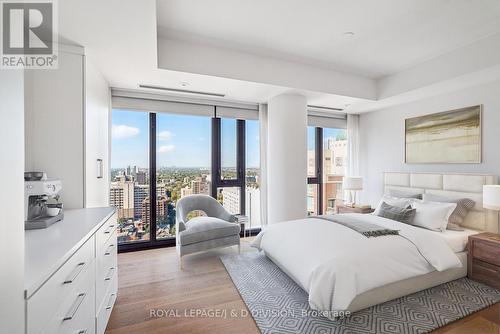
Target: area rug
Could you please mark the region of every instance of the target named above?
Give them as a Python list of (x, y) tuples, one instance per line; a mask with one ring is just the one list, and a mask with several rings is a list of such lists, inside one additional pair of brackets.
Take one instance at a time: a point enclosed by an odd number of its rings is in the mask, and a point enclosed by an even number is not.
[(282, 333), (327, 334), (327, 333), (378, 334), (392, 333), (407, 334), (427, 333), (431, 331), (500, 301), (500, 291), (480, 283), (464, 278), (447, 283), (356, 312), (345, 318), (334, 321), (312, 313), (308, 303), (308, 294), (301, 288), (262, 253), (253, 252), (240, 255), (228, 255), (221, 257), (222, 261), (260, 330), (263, 334)]

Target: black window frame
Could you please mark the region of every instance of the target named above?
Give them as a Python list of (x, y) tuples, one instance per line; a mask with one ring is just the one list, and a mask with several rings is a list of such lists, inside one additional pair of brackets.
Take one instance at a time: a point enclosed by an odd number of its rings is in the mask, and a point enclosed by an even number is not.
[(215, 113), (215, 117), (212, 118), (212, 163), (211, 171), (212, 175), (211, 196), (217, 199), (217, 193), (219, 188), (239, 188), (240, 192), (240, 210), (239, 214), (245, 214), (245, 209), (246, 201), (245, 197), (246, 183), (245, 173), (246, 169), (246, 146), (245, 148), (246, 125), (245, 120), (239, 119), (236, 120), (236, 142), (237, 152), (236, 163), (237, 177), (234, 179), (222, 179), (222, 136), (221, 125), (222, 119)]
[[(211, 174), (212, 178), (211, 193), (212, 197), (217, 198), (217, 189), (227, 187), (238, 187), (240, 190), (240, 214), (245, 214), (245, 210), (246, 200), (245, 196), (246, 186), (246, 179), (245, 175), (246, 169), (246, 145), (245, 141), (246, 131), (246, 124), (244, 119), (236, 119), (237, 133), (236, 139), (237, 143), (237, 179), (222, 180), (221, 151), (221, 118), (217, 117), (216, 107), (214, 107), (214, 114), (211, 120), (211, 143), (212, 147), (211, 164)], [(176, 246), (176, 238), (157, 239), (157, 224), (156, 220), (157, 198), (157, 179), (156, 174), (157, 170), (156, 159), (157, 124), (156, 120), (157, 113), (153, 112), (148, 112), (149, 116), (149, 169), (150, 227), (150, 236), (149, 240), (142, 240), (118, 244), (118, 253), (165, 247)], [(260, 231), (260, 228), (251, 231), (252, 236)]]
[(317, 204), (316, 202), (317, 210), (317, 215), (323, 215), (323, 128), (319, 127), (315, 127), (315, 176), (307, 178), (307, 185), (317, 185)]

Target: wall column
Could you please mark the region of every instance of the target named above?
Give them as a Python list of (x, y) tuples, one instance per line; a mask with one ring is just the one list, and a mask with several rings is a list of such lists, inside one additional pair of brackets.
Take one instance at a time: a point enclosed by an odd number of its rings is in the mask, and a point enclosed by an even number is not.
[(307, 102), (304, 96), (296, 94), (283, 94), (272, 98), (268, 104), (268, 150), (267, 161), (268, 171), (267, 175), (268, 181), (268, 223), (271, 224), (282, 221), (305, 218), (307, 213)]

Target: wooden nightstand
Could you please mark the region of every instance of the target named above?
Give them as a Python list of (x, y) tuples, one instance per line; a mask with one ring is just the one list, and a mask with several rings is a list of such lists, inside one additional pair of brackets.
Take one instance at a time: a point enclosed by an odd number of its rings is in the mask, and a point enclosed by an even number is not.
[(363, 208), (351, 207), (343, 205), (337, 205), (337, 213), (356, 213), (367, 214), (371, 213), (375, 211), (373, 208)]
[(473, 280), (483, 283), (495, 288), (500, 289), (500, 235), (492, 233), (480, 233), (480, 234), (469, 236), (468, 243), (468, 277)]

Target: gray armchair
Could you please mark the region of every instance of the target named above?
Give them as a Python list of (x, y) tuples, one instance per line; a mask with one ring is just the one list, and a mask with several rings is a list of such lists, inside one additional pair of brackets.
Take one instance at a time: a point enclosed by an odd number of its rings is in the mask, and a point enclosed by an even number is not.
[[(176, 210), (176, 234), (177, 248), (179, 255), (181, 270), (182, 268), (182, 257), (190, 254), (209, 250), (215, 248), (225, 247), (237, 245), (240, 252), (240, 227), (234, 215), (228, 213), (218, 201), (207, 195), (192, 195), (181, 198), (177, 203)], [(200, 216), (187, 220), (188, 213), (196, 210), (204, 211), (207, 216)]]

